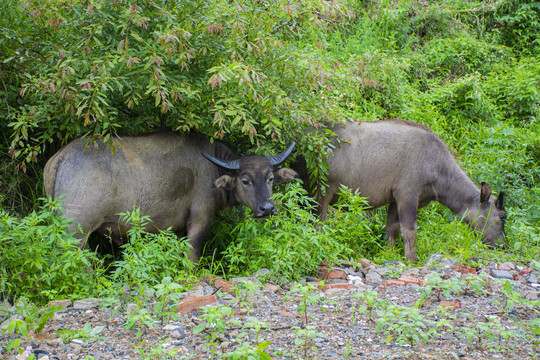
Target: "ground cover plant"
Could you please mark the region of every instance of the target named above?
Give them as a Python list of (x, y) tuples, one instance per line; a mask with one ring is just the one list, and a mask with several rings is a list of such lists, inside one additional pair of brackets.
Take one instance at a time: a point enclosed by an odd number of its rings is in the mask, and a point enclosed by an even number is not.
[[(477, 182), (484, 181), (505, 192), (507, 245), (490, 249), (446, 208), (434, 203), (419, 212), (417, 250), (420, 265), (436, 252), (456, 259), (475, 268), (493, 261), (526, 263), (540, 257), (540, 64), (540, 8), (537, 3), (523, 0), (481, 1), (446, 0), (434, 3), (415, 1), (242, 1), (140, 2), (110, 1), (42, 1), (10, 0), (0, 7), (0, 298), (14, 305), (24, 298), (39, 307), (57, 298), (116, 297), (124, 304), (138, 297), (139, 310), (133, 313), (129, 327), (144, 334), (158, 317), (162, 322), (173, 317), (170, 305), (199, 278), (216, 274), (225, 278), (250, 275), (264, 267), (270, 271), (268, 278), (281, 285), (313, 275), (321, 262), (357, 261), (361, 256), (379, 262), (404, 259), (402, 244), (393, 249), (385, 243), (385, 209), (367, 210), (362, 195), (343, 189), (340, 202), (330, 210), (327, 221), (319, 223), (313, 211), (315, 204), (298, 182), (281, 187), (273, 198), (280, 212), (267, 222), (254, 221), (244, 209), (232, 209), (217, 216), (206, 242), (204, 255), (197, 265), (185, 261), (186, 243), (167, 231), (152, 235), (141, 232), (140, 221), (150, 221), (135, 210), (125, 215), (135, 226), (116, 258), (77, 248), (77, 241), (59, 214), (61, 203), (43, 199), (42, 179), (44, 163), (63, 145), (79, 135), (114, 146), (114, 135), (146, 133), (165, 127), (181, 133), (196, 131), (226, 142), (239, 152), (271, 153), (294, 140), (298, 146), (293, 156), (304, 155), (314, 183), (324, 186), (332, 123), (351, 120), (371, 121), (398, 117), (426, 125), (446, 142), (467, 174)], [(425, 314), (396, 307), (386, 310), (396, 314), (396, 322), (376, 314), (373, 298), (368, 312), (390, 339), (416, 346), (437, 325)], [(488, 328), (500, 328), (495, 319), (485, 319), (471, 330), (458, 330), (464, 339), (479, 344), (489, 337)], [(265, 358), (267, 343), (257, 338), (229, 358)], [(501, 311), (508, 312), (520, 301), (505, 284)], [(311, 345), (307, 331), (298, 335), (298, 357)], [(140, 358), (168, 357), (166, 350), (156, 348), (154, 353), (141, 349)], [(20, 318), (9, 328), (25, 337), (29, 327)], [(157, 307), (146, 308), (145, 292), (159, 293)], [(89, 328), (65, 333), (65, 338), (99, 333)], [(211, 345), (219, 332), (215, 325), (207, 336)], [(257, 337), (254, 324), (245, 331)], [(530, 330), (538, 332), (539, 324), (530, 324)], [(11, 341), (10, 350), (19, 346)]]

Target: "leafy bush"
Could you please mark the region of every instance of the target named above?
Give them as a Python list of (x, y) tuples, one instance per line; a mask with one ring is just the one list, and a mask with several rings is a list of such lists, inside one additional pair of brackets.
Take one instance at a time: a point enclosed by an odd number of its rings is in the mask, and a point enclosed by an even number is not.
[(505, 119), (516, 123), (521, 122), (526, 124), (534, 123), (540, 114), (540, 64), (536, 61), (529, 59), (522, 59), (518, 61), (514, 60), (508, 64), (500, 64), (494, 68), (487, 78), (483, 87), (485, 92), (489, 94), (494, 100)]
[(454, 214), (448, 209), (437, 203), (433, 203), (418, 212), (418, 234), (416, 246), (418, 257), (420, 262), (426, 262), (434, 252), (458, 257), (462, 261), (468, 260), (471, 256), (478, 256), (478, 254), (487, 250), (487, 245), (483, 244), (480, 237), (474, 232)]
[(501, 43), (527, 55), (533, 54), (537, 55), (540, 51), (540, 42), (538, 35), (540, 32), (540, 6), (537, 1), (521, 0), (505, 0), (500, 3), (489, 16), (486, 23), (489, 24), (488, 31), (492, 33), (492, 38)]
[(465, 76), (476, 73), (485, 74), (495, 65), (509, 60), (512, 55), (510, 49), (495, 45), (491, 45), (477, 39), (472, 36), (468, 35), (455, 38), (437, 38), (425, 44), (421, 51), (412, 56), (413, 62), (412, 70), (414, 70), (417, 78), (434, 78), (434, 80), (445, 82), (451, 81), (460, 76)]
[[(115, 133), (129, 134), (149, 132), (157, 128), (168, 127), (183, 133), (196, 130), (217, 138), (226, 137), (243, 151), (247, 145), (286, 142), (303, 134), (290, 131), (317, 125), (328, 119), (340, 118), (341, 114), (325, 95), (338, 83), (322, 62), (309, 61), (310, 52), (328, 31), (348, 22), (355, 15), (347, 9), (345, 1), (258, 1), (172, 2), (132, 4), (99, 0), (89, 3), (71, 0), (61, 3), (47, 0), (42, 4), (23, 2), (6, 6), (6, 14), (0, 18), (0, 49), (3, 54), (0, 71), (3, 86), (0, 90), (0, 98), (9, 111), (0, 112), (1, 127), (11, 135), (4, 141), (9, 153), (22, 168), (41, 157), (51, 147), (78, 136), (89, 134), (107, 143)], [(302, 47), (290, 43), (303, 39)]]
[(74, 233), (67, 230), (69, 222), (60, 216), (61, 205), (59, 200), (49, 201), (41, 199), (42, 203), (38, 209), (21, 219), (10, 215), (0, 208), (0, 288), (3, 299), (13, 299), (24, 295), (33, 301), (43, 303), (53, 299), (83, 297), (91, 293), (96, 278), (100, 275), (101, 271), (98, 266), (93, 272), (86, 272), (97, 260), (92, 252), (79, 249), (79, 239), (74, 238)]
[(316, 219), (312, 212), (314, 208), (314, 203), (312, 199), (306, 196), (306, 191), (297, 184), (287, 186), (288, 190), (285, 194), (274, 194), (274, 200), (280, 211), (268, 221), (262, 221), (248, 217), (244, 222), (238, 224), (233, 231), (235, 238), (223, 253), (225, 266), (230, 274), (250, 274), (264, 267), (268, 268), (276, 276), (284, 275), (288, 278), (297, 278), (306, 273), (310, 272), (323, 258), (321, 251), (324, 247), (335, 245), (332, 240), (322, 238), (314, 226)]
[[(39, 209), (25, 217), (43, 191), (40, 186), (42, 166), (54, 150), (77, 135), (89, 134), (106, 142), (115, 134), (145, 133), (162, 126), (184, 133), (197, 130), (214, 138), (224, 138), (239, 153), (269, 153), (275, 144), (295, 140), (316, 185), (325, 185), (331, 131), (326, 127), (344, 119), (371, 120), (398, 117), (426, 124), (447, 143), (471, 178), (506, 192), (508, 250), (489, 253), (491, 257), (539, 257), (540, 195), (540, 160), (538, 33), (540, 17), (538, 3), (525, 0), (424, 2), (392, 0), (359, 2), (311, 0), (186, 2), (141, 3), (57, 1), (38, 2), (9, 2), (0, 16), (0, 183), (1, 226), (1, 284), (4, 297), (12, 298), (24, 293), (40, 301), (73, 292), (75, 297), (89, 292), (87, 275), (77, 271), (94, 261), (91, 254), (73, 256), (85, 252), (57, 251), (61, 237), (75, 243), (64, 225), (58, 225), (58, 235), (44, 225), (53, 218)], [(398, 260), (402, 250), (383, 247), (385, 210), (376, 210), (366, 217), (353, 194), (329, 213), (327, 222), (319, 224), (312, 212), (314, 205), (299, 188), (288, 187), (289, 194), (275, 195), (282, 212), (264, 224), (246, 217), (239, 208), (218, 215), (204, 255), (211, 271), (233, 274), (250, 273), (266, 265), (277, 275), (294, 278), (312, 271), (319, 261), (364, 256)], [(183, 263), (185, 248), (168, 232), (148, 236), (139, 231), (124, 249), (126, 257), (115, 264), (114, 273), (99, 278), (98, 287), (109, 288), (114, 281), (158, 285), (165, 273), (180, 281), (194, 272)], [(441, 207), (431, 207), (420, 213), (418, 253), (423, 260), (435, 251), (470, 259), (476, 254), (489, 252), (463, 223)], [(45, 272), (48, 263), (57, 265), (55, 275)], [(31, 262), (25, 253), (41, 255)], [(73, 278), (57, 275), (65, 270)]]
[(264, 222), (250, 218), (241, 223), (234, 229), (235, 239), (224, 252), (224, 263), (229, 275), (251, 274), (263, 267), (269, 269), (273, 276), (285, 282), (312, 273), (323, 260), (335, 263), (341, 259), (365, 256), (376, 253), (381, 247), (377, 237), (372, 236), (369, 219), (364, 216), (364, 211), (367, 207), (365, 199), (347, 190), (342, 190), (342, 199), (333, 211), (329, 212), (327, 221), (319, 224), (313, 212), (315, 208), (314, 201), (306, 196), (306, 192), (298, 183), (287, 185), (286, 192), (274, 194), (274, 200), (281, 212)]
[(499, 114), (492, 98), (486, 93), (482, 87), (482, 78), (479, 72), (471, 75), (462, 77), (453, 82), (450, 82), (433, 90), (432, 104), (438, 108), (439, 112), (445, 114), (447, 118), (452, 119), (453, 126), (460, 126), (457, 124), (466, 124), (469, 122), (485, 122), (491, 125), (499, 119)]
[(121, 215), (121, 220), (132, 226), (127, 232), (128, 242), (121, 246), (123, 253), (123, 258), (114, 262), (112, 266), (114, 269), (109, 278), (117, 285), (144, 286), (154, 286), (161, 283), (163, 279), (169, 277), (174, 281), (187, 280), (192, 274), (195, 265), (190, 259), (190, 246), (185, 238), (178, 239), (177, 235), (170, 231), (160, 231), (155, 234), (144, 231), (145, 226), (151, 221), (147, 216), (140, 215), (140, 209), (136, 208), (133, 212), (127, 212)]

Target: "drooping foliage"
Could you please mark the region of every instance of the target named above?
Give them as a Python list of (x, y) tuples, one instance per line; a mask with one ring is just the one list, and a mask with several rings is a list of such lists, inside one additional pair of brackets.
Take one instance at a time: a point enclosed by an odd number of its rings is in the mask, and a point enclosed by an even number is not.
[[(254, 144), (261, 146), (274, 142), (284, 142), (303, 135), (296, 130), (340, 119), (341, 115), (331, 95), (337, 81), (332, 75), (326, 60), (315, 51), (318, 40), (328, 31), (335, 31), (338, 25), (348, 22), (353, 16), (341, 2), (312, 1), (308, 2), (216, 1), (142, 1), (135, 3), (115, 0), (81, 1), (11, 1), (3, 8), (1, 49), (2, 54), (3, 102), (6, 111), (1, 114), (3, 130), (8, 136), (4, 140), (4, 148), (9, 138), (8, 152), (23, 169), (43, 155), (52, 142), (57, 146), (77, 136), (88, 134), (107, 142), (113, 134), (145, 133), (163, 126), (182, 132), (197, 130), (217, 138), (226, 138), (243, 150)], [(299, 39), (306, 39), (314, 49), (299, 53), (292, 44)]]

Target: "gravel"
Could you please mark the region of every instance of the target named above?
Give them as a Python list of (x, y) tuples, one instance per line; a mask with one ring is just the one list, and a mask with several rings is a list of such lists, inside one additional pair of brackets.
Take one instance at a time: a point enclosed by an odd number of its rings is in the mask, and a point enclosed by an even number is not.
[[(32, 334), (31, 340), (21, 342), (21, 348), (26, 351), (17, 357), (0, 349), (0, 358), (24, 360), (32, 353), (40, 360), (67, 359), (193, 359), (224, 358), (223, 353), (230, 353), (243, 347), (255, 349), (258, 344), (268, 343), (268, 347), (259, 347), (276, 359), (540, 359), (539, 335), (533, 335), (525, 325), (540, 315), (538, 283), (530, 282), (531, 275), (536, 279), (537, 271), (530, 268), (531, 264), (504, 264), (504, 270), (498, 269), (496, 264), (476, 269), (466, 270), (484, 272), (485, 283), (482, 291), (432, 292), (420, 307), (414, 306), (429, 286), (425, 284), (434, 271), (442, 278), (457, 279), (464, 289), (473, 275), (456, 266), (456, 260), (433, 256), (428, 266), (406, 269), (402, 265), (385, 264), (381, 266), (371, 263), (365, 268), (359, 263), (345, 263), (336, 268), (347, 276), (347, 285), (339, 282), (311, 292), (306, 311), (302, 306), (306, 298), (297, 293), (292, 295), (287, 293), (295, 284), (282, 287), (267, 281), (261, 283), (254, 277), (232, 279), (228, 283), (235, 286), (244, 281), (253, 282), (258, 289), (254, 294), (217, 292), (217, 305), (229, 306), (234, 313), (226, 317), (226, 330), (214, 336), (213, 345), (209, 347), (212, 327), (194, 335), (195, 326), (205, 323), (204, 311), (200, 308), (164, 322), (156, 320), (148, 326), (130, 328), (126, 327), (129, 312), (136, 313), (140, 306), (128, 301), (92, 299), (62, 303), (64, 309), (56, 313), (40, 334)], [(499, 272), (507, 272), (516, 295), (528, 298), (529, 302), (502, 309), (507, 300), (500, 289), (502, 281), (493, 278)], [(103, 328), (101, 332), (64, 342), (59, 336), (60, 330), (80, 330), (88, 323), (93, 330)], [(211, 296), (216, 290), (212, 282), (202, 282), (184, 296)], [(396, 336), (415, 326), (420, 337), (412, 343), (389, 340), (390, 335)], [(366, 295), (370, 291), (378, 292), (377, 301), (390, 303), (390, 307), (369, 310)], [(155, 299), (149, 299), (145, 307), (151, 312)], [(465, 336), (481, 328), (476, 332), (479, 336), (469, 339)], [(2, 337), (2, 346), (10, 338), (8, 333)], [(450, 306), (445, 313), (440, 311), (440, 305)], [(266, 323), (258, 333), (256, 323)], [(426, 343), (420, 339), (423, 334), (427, 334)], [(318, 282), (306, 282), (316, 288)], [(377, 330), (377, 324), (386, 325)], [(307, 338), (301, 331), (307, 329)], [(380, 270), (391, 267), (392, 271)], [(287, 294), (291, 299), (284, 301)], [(3, 329), (8, 325), (4, 320)]]

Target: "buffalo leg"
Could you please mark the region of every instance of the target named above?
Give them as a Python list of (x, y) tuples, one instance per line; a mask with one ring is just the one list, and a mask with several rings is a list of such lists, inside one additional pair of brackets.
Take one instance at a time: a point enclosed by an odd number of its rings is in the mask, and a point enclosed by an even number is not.
[(187, 237), (189, 242), (192, 247), (190, 250), (191, 254), (191, 258), (193, 262), (197, 262), (200, 256), (200, 254), (205, 237), (210, 227), (210, 223), (207, 219), (210, 212), (200, 211), (202, 212), (192, 212), (188, 220), (187, 227)]
[(209, 228), (200, 224), (195, 224), (197, 225), (192, 225), (188, 227), (187, 237), (189, 242), (192, 247), (190, 250), (192, 262), (197, 262), (199, 259), (201, 250), (205, 236)]
[(82, 217), (78, 208), (74, 211), (71, 207), (67, 207), (63, 215), (64, 219), (73, 219), (73, 221), (69, 224), (68, 229), (69, 233), (73, 233), (73, 237), (80, 240), (78, 245), (80, 249), (89, 249), (88, 239), (91, 233), (95, 230), (95, 226), (93, 227), (89, 221), (76, 221)]
[(325, 194), (323, 195), (319, 194), (318, 197), (318, 205), (317, 212), (319, 216), (319, 220), (321, 221), (325, 221), (326, 219), (327, 212), (328, 208), (334, 197), (337, 191), (338, 190), (333, 187), (335, 186), (330, 185), (326, 190)]
[(401, 232), (402, 237), (404, 245), (405, 254), (406, 258), (414, 262), (418, 261), (415, 249), (415, 246), (417, 234), (417, 220), (416, 216), (417, 208), (417, 201), (409, 201), (403, 202), (398, 202), (398, 211), (399, 221)]
[(400, 226), (398, 212), (398, 208), (396, 203), (390, 203), (388, 210), (386, 223), (386, 227), (387, 243), (391, 246), (395, 246), (397, 237), (400, 231)]

